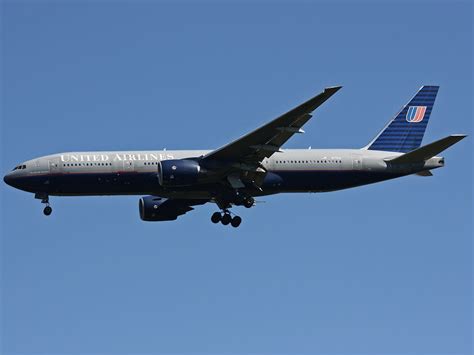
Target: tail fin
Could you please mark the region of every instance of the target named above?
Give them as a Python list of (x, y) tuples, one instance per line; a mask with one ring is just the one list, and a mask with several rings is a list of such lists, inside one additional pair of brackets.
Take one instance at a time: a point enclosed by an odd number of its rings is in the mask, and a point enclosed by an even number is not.
[(416, 94), (402, 109), (385, 127), (364, 149), (400, 152), (408, 152), (417, 148), (420, 146), (427, 126), (439, 86), (422, 86)]

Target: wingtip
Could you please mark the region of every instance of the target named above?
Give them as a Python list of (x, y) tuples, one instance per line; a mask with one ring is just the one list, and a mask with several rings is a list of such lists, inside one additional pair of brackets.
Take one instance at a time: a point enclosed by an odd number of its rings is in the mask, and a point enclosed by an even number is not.
[(334, 90), (336, 91), (342, 88), (344, 86), (340, 85), (337, 85), (339, 86), (333, 86), (327, 87), (326, 86), (325, 91), (329, 90), (327, 91), (334, 91)]
[(465, 138), (469, 135), (465, 134), (453, 134), (450, 136), (455, 137), (457, 137), (461, 139)]

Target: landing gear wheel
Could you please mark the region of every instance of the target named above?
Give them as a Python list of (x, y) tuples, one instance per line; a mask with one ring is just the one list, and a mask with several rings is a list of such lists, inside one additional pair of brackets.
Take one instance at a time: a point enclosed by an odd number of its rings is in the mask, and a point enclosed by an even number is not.
[(242, 221), (241, 217), (237, 216), (236, 216), (232, 218), (231, 223), (232, 227), (236, 228), (240, 225)]
[(250, 208), (254, 205), (255, 201), (252, 197), (250, 197), (246, 199), (245, 198), (244, 205), (246, 208)]
[(217, 212), (213, 213), (211, 217), (211, 221), (214, 223), (219, 223), (221, 221), (222, 217), (221, 213)]
[(229, 225), (227, 224), (231, 223), (232, 218), (231, 217), (229, 213), (225, 213), (222, 217), (221, 222), (224, 225)]
[(52, 208), (50, 206), (46, 206), (43, 211), (44, 215), (47, 216), (51, 215), (52, 211)]
[(52, 212), (52, 209), (49, 204), (49, 196), (43, 193), (36, 193), (35, 195), (35, 199), (40, 199), (42, 204), (45, 204), (45, 209), (44, 207), (43, 212), (45, 216), (49, 216)]

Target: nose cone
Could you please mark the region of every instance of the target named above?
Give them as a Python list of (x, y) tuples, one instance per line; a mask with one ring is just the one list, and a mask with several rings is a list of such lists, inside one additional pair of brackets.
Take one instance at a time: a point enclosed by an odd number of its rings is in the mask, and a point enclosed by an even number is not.
[(14, 182), (15, 178), (14, 177), (11, 173), (9, 173), (4, 176), (4, 182), (9, 185), (13, 187), (15, 187)]

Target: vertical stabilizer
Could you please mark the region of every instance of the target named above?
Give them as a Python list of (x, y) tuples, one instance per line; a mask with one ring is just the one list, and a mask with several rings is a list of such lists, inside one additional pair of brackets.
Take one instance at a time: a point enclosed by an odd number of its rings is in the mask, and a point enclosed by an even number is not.
[(405, 153), (420, 147), (430, 116), (439, 87), (440, 86), (422, 86), (416, 94), (370, 143), (364, 149), (386, 151), (401, 152)]

